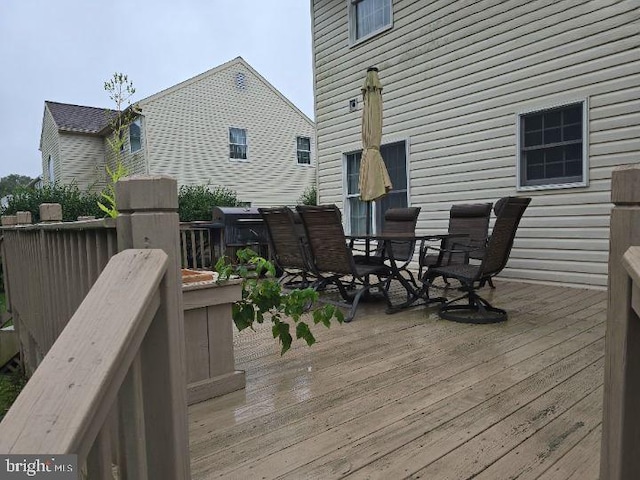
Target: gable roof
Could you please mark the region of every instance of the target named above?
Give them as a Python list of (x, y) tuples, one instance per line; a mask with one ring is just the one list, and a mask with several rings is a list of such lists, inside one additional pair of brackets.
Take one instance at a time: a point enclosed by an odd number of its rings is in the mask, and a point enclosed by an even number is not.
[(97, 134), (107, 126), (109, 122), (117, 113), (115, 110), (101, 108), (60, 103), (57, 102), (45, 101), (45, 104), (49, 110), (59, 131), (90, 134)]
[(233, 59), (184, 81), (160, 91), (135, 103), (143, 107), (147, 103), (155, 100), (201, 80), (205, 78), (237, 65), (242, 65), (248, 70), (260, 81), (270, 89), (288, 105), (306, 120), (310, 125), (314, 126), (314, 122), (292, 102), (252, 67), (240, 56)]

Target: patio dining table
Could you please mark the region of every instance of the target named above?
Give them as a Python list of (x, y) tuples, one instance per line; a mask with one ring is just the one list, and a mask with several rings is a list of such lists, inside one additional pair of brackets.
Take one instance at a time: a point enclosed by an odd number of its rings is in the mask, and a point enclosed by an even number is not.
[[(412, 272), (407, 268), (414, 255), (416, 243), (422, 245), (427, 242), (441, 242), (446, 239), (467, 237), (467, 234), (446, 234), (385, 234), (363, 235), (350, 235), (345, 238), (351, 242), (364, 241), (366, 247), (364, 256), (361, 260), (365, 263), (377, 261), (387, 261), (390, 268), (390, 274), (383, 287), (386, 292), (387, 306), (386, 313), (395, 313), (409, 307), (420, 305), (428, 305), (434, 303), (442, 303), (447, 300), (443, 297), (429, 297), (429, 285), (416, 278)], [(406, 293), (405, 301), (397, 303), (392, 302), (389, 292), (393, 281), (397, 281), (402, 287)], [(410, 251), (409, 256), (403, 256), (399, 249), (401, 245)], [(376, 250), (381, 252), (381, 256), (372, 254), (371, 249), (371, 244), (375, 245)], [(382, 249), (378, 248), (382, 244)]]

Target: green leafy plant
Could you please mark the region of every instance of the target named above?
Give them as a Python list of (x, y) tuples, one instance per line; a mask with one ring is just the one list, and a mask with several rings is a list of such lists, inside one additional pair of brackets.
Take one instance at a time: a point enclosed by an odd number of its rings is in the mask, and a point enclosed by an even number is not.
[(63, 221), (74, 221), (80, 216), (94, 216), (99, 217), (101, 213), (97, 203), (101, 199), (98, 194), (80, 190), (76, 184), (67, 185), (51, 184), (38, 189), (20, 186), (15, 189), (6, 206), (2, 211), (2, 215), (13, 215), (19, 211), (29, 211), (32, 215), (32, 221), (37, 224), (40, 220), (39, 213), (39, 206), (43, 203), (61, 203), (63, 214)]
[(109, 110), (105, 112), (112, 132), (111, 136), (106, 139), (114, 159), (114, 169), (106, 165), (106, 170), (109, 180), (107, 187), (101, 194), (102, 201), (97, 202), (99, 207), (107, 216), (114, 218), (118, 215), (115, 198), (115, 185), (117, 181), (129, 175), (129, 171), (124, 165), (123, 153), (126, 141), (126, 133), (129, 126), (136, 118), (140, 111), (138, 105), (130, 103), (130, 99), (135, 93), (135, 88), (126, 74), (116, 72), (108, 81), (104, 82), (104, 89), (116, 106), (115, 111)]
[(111, 169), (106, 165), (106, 170), (109, 177), (110, 181), (105, 190), (100, 193), (100, 197), (105, 201), (98, 201), (97, 204), (100, 210), (104, 212), (108, 217), (114, 218), (118, 216), (118, 211), (116, 207), (115, 190), (115, 185), (117, 181), (127, 176), (129, 173), (128, 171), (121, 161), (117, 161), (115, 169)]
[(303, 340), (310, 346), (316, 341), (308, 323), (302, 319), (304, 313), (310, 312), (313, 323), (330, 327), (332, 320), (342, 323), (344, 319), (343, 313), (335, 305), (326, 305), (313, 309), (319, 297), (318, 293), (310, 288), (284, 292), (281, 285), (275, 280), (275, 268), (273, 264), (250, 249), (244, 249), (237, 252), (238, 261), (235, 265), (226, 257), (220, 258), (215, 266), (219, 276), (218, 282), (223, 282), (234, 276), (242, 277), (242, 299), (232, 305), (232, 317), (237, 328), (241, 331), (247, 328), (253, 328), (254, 323), (272, 322), (272, 336), (280, 341), (282, 354), (289, 350), (293, 341), (292, 326), (295, 331), (295, 338)]
[(199, 221), (210, 221), (212, 213), (211, 207), (216, 206), (239, 206), (239, 201), (236, 192), (226, 187), (217, 186), (212, 188), (208, 185), (182, 185), (179, 189), (178, 196), (179, 210), (178, 210), (180, 221), (184, 222)]
[(317, 189), (315, 185), (311, 185), (305, 189), (302, 195), (298, 198), (298, 203), (304, 205), (317, 205)]

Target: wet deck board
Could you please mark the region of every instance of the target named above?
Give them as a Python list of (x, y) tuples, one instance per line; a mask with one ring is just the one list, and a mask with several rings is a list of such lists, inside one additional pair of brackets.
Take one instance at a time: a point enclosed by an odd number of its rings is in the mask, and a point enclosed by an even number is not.
[(364, 305), (352, 323), (316, 329), (318, 343), (310, 348), (300, 344), (281, 358), (267, 324), (256, 331), (236, 333), (236, 366), (247, 371), (247, 389), (190, 407), (190, 431), (193, 478), (387, 478), (547, 478), (597, 478), (601, 414), (606, 292), (502, 281), (496, 290), (483, 289), (488, 299), (511, 312), (509, 321), (498, 325), (463, 325), (439, 319), (433, 308), (420, 307), (387, 316), (379, 304)]

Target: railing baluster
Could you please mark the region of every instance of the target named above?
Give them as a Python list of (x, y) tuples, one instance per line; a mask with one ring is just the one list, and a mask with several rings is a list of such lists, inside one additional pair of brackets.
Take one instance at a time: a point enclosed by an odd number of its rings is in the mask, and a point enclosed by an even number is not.
[(181, 237), (182, 259), (182, 263), (181, 261), (182, 268), (188, 268), (189, 266), (188, 262), (187, 243), (187, 230), (181, 230), (180, 235), (181, 233)]
[(148, 479), (143, 397), (141, 360), (139, 353), (135, 358), (123, 383), (119, 396), (119, 442), (121, 450), (120, 476), (121, 480), (144, 480)]
[(87, 458), (87, 475), (89, 479), (113, 479), (113, 471), (111, 459), (112, 458), (110, 428), (110, 423), (106, 422), (104, 426), (101, 430)]

